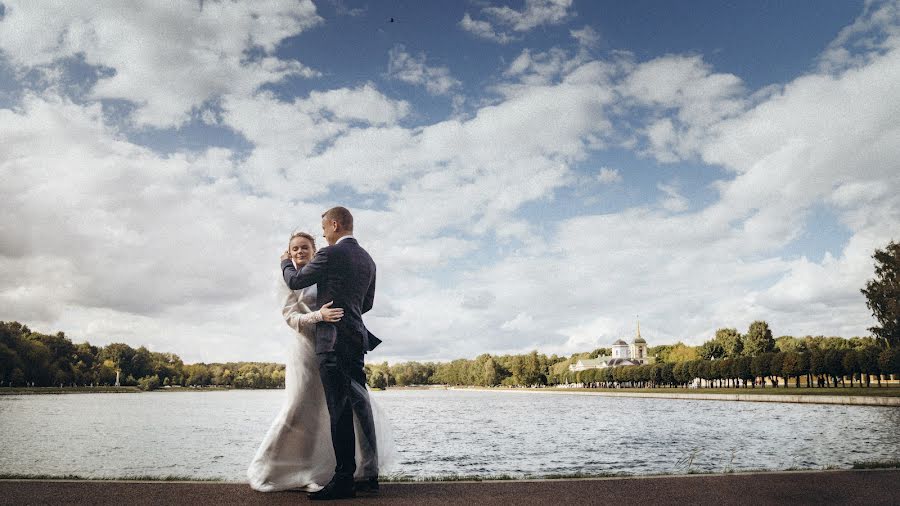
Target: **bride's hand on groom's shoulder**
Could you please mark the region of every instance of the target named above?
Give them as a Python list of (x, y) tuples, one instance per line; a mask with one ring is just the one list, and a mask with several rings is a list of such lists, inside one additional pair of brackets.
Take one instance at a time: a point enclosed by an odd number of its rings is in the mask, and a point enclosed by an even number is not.
[(335, 322), (339, 321), (342, 317), (344, 312), (342, 308), (332, 308), (333, 301), (324, 304), (319, 310), (322, 316), (322, 321), (327, 322)]

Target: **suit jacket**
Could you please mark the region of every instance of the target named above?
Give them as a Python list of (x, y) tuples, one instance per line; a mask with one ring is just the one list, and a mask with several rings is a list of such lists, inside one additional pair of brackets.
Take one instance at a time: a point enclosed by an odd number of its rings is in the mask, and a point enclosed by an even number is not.
[(284, 278), (289, 288), (295, 290), (317, 284), (317, 303), (321, 305), (334, 300), (332, 307), (345, 310), (342, 319), (337, 323), (319, 322), (315, 327), (316, 353), (334, 352), (347, 353), (364, 353), (375, 348), (381, 341), (367, 330), (361, 316), (372, 308), (374, 300), (376, 265), (369, 255), (353, 237), (341, 240), (337, 244), (320, 249), (311, 261), (299, 271), (294, 266), (290, 259), (282, 261), (281, 266)]

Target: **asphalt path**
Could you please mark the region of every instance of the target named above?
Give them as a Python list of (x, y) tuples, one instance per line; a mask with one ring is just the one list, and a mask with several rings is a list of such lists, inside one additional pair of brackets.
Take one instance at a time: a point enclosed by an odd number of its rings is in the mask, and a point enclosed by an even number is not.
[[(384, 483), (378, 496), (332, 502), (328, 504), (402, 505), (486, 504), (543, 505), (605, 504), (624, 505), (767, 505), (771, 504), (806, 505), (841, 504), (856, 505), (900, 505), (900, 470), (842, 470), (649, 477), (522, 481)], [(63, 504), (156, 505), (292, 505), (309, 502), (303, 492), (258, 493), (241, 483), (14, 480), (0, 480), (0, 505)]]

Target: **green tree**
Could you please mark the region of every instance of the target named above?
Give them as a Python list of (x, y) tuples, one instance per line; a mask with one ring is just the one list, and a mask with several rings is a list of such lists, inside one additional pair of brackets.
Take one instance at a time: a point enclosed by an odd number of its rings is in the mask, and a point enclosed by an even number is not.
[(724, 356), (730, 358), (735, 358), (742, 355), (744, 347), (743, 338), (735, 328), (721, 328), (716, 331), (715, 340), (719, 342), (724, 350)]
[(677, 363), (680, 362), (688, 362), (696, 360), (700, 357), (697, 348), (679, 342), (671, 346), (664, 358), (660, 355), (660, 360), (667, 362)]
[(875, 279), (869, 280), (861, 291), (867, 297), (867, 305), (879, 324), (868, 329), (890, 348), (900, 345), (900, 243), (891, 241), (884, 250), (876, 250), (873, 256), (875, 263)]
[(900, 375), (900, 347), (895, 346), (891, 348), (887, 348), (882, 351), (879, 356), (879, 364), (882, 374), (891, 374), (895, 376)]
[(500, 366), (495, 362), (493, 358), (489, 356), (483, 363), (482, 368), (482, 373), (479, 384), (483, 386), (496, 386), (500, 384), (504, 377)]
[(160, 387), (160, 382), (158, 376), (154, 375), (150, 375), (142, 378), (137, 382), (139, 390), (148, 391), (155, 390)]
[[(734, 368), (736, 377), (742, 381), (744, 387), (747, 388), (747, 382), (753, 380), (754, 377), (751, 365), (752, 359), (746, 356), (742, 356), (735, 359), (735, 363)], [(755, 388), (755, 383), (753, 385)]]
[[(772, 383), (774, 387), (778, 387), (777, 377), (784, 377), (783, 363), (785, 355), (783, 352), (771, 353), (770, 365), (769, 367), (772, 378)], [(785, 378), (784, 382), (787, 387), (787, 378)]]
[(765, 378), (771, 374), (770, 367), (772, 358), (772, 354), (768, 353), (762, 353), (751, 358), (751, 371), (754, 377), (754, 385), (756, 382), (756, 378), (759, 378), (761, 386), (765, 387)]
[(754, 321), (750, 326), (747, 333), (744, 337), (743, 341), (744, 349), (744, 353), (751, 357), (755, 357), (761, 354), (770, 352), (774, 350), (774, 340), (771, 331), (766, 321)]
[(871, 378), (873, 374), (875, 375), (879, 386), (881, 386), (881, 372), (878, 359), (881, 349), (876, 346), (868, 346), (859, 351), (859, 363), (861, 372), (866, 375), (865, 381), (868, 388), (870, 386)]
[(839, 380), (843, 382), (844, 369), (843, 368), (843, 356), (844, 350), (834, 349), (827, 349), (824, 354), (824, 365), (825, 373), (830, 376), (834, 387), (836, 388)]
[(775, 350), (783, 352), (803, 353), (808, 351), (806, 340), (796, 338), (792, 336), (781, 336), (775, 340)]
[(717, 339), (714, 339), (703, 343), (698, 349), (699, 356), (705, 360), (712, 360), (722, 358), (726, 355), (725, 349)]
[(789, 379), (793, 377), (797, 377), (797, 382), (795, 386), (799, 387), (800, 361), (800, 354), (792, 352), (782, 352), (781, 373), (784, 382), (784, 386), (787, 387)]
[(851, 389), (854, 385), (854, 378), (858, 378), (860, 371), (858, 352), (855, 350), (852, 349), (844, 351), (842, 359), (843, 373), (850, 377), (850, 383)]
[(595, 359), (601, 356), (612, 356), (611, 348), (602, 347), (594, 350), (587, 356), (591, 359)]

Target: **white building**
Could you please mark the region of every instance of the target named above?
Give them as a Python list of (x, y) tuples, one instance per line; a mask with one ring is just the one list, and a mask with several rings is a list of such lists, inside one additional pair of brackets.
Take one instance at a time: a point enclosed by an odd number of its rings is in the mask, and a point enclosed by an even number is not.
[(640, 326), (638, 321), (636, 335), (630, 345), (622, 339), (616, 340), (612, 345), (612, 355), (599, 357), (595, 359), (580, 359), (576, 363), (569, 366), (570, 371), (581, 371), (589, 369), (603, 368), (628, 365), (640, 365), (653, 363), (653, 359), (648, 356), (647, 347), (647, 342), (642, 337), (640, 331)]

